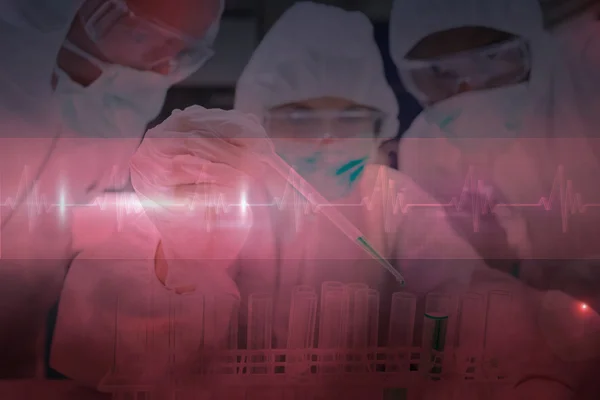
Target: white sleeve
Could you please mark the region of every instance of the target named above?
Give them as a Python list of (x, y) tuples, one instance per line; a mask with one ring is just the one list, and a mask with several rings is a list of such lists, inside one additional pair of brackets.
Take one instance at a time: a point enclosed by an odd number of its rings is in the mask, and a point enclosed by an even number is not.
[[(397, 213), (397, 258), (409, 290), (418, 293), (425, 293), (450, 283), (457, 288), (466, 286), (470, 283), (472, 273), (477, 269), (486, 268), (485, 263), (469, 243), (457, 233), (449, 224), (445, 211), (440, 207), (431, 206), (423, 207), (416, 206)], [(404, 196), (401, 203), (405, 205), (435, 205), (437, 202), (411, 181), (407, 178), (403, 180), (404, 188)]]
[(114, 263), (114, 260), (93, 260), (77, 259), (73, 262), (64, 284), (60, 300), (56, 326), (52, 346), (50, 364), (56, 370), (79, 383), (96, 389), (104, 377), (109, 371), (113, 362), (115, 329), (114, 320), (117, 304), (115, 287), (106, 284), (110, 271), (109, 264)]
[[(178, 295), (164, 287), (156, 275), (155, 268), (156, 238), (144, 232), (127, 229), (95, 249), (84, 251), (73, 262), (63, 286), (51, 354), (51, 364), (53, 368), (81, 384), (96, 388), (108, 374), (115, 361), (115, 354), (121, 361), (120, 365), (130, 369), (135, 373), (156, 373), (156, 380), (164, 375), (164, 368), (169, 367), (169, 338), (176, 326), (181, 337), (177, 367), (186, 368), (189, 362), (194, 360), (200, 346), (209, 347), (223, 346), (230, 332), (230, 324), (238, 305), (239, 297), (235, 284), (223, 268), (200, 268), (203, 277), (195, 292), (188, 295)], [(146, 331), (152, 331), (154, 339), (151, 347), (147, 346), (145, 340)], [(148, 365), (154, 368), (151, 372), (137, 367), (141, 364), (130, 364), (136, 360), (143, 360), (143, 367)]]
[[(73, 261), (66, 277), (61, 294), (51, 352), (50, 365), (56, 370), (81, 384), (96, 388), (109, 371), (114, 361), (115, 339), (116, 335), (117, 297), (120, 303), (119, 316), (128, 316), (120, 319), (126, 328), (147, 316), (145, 302), (149, 296), (150, 285), (158, 283), (158, 279), (154, 273), (154, 255), (158, 241), (153, 232), (148, 232), (145, 218), (139, 218), (138, 224), (129, 223), (123, 227), (122, 231), (100, 244), (81, 252)], [(122, 335), (127, 341), (133, 335)], [(136, 299), (137, 306), (129, 304)]]

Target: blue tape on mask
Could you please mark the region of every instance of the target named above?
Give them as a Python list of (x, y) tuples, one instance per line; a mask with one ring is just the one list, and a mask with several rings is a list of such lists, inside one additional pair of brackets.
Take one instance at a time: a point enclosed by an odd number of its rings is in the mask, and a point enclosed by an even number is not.
[(294, 167), (296, 171), (320, 192), (324, 196), (330, 200), (343, 197), (349, 194), (353, 189), (356, 183), (362, 175), (369, 157), (368, 156), (348, 161), (342, 165), (324, 165), (320, 162), (322, 158), (322, 153), (317, 153), (309, 157), (304, 157), (293, 160), (280, 154), (284, 160)]

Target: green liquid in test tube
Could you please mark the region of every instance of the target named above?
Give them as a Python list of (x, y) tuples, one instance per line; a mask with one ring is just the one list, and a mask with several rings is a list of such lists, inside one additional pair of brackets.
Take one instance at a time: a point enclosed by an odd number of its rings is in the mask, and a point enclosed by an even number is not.
[(429, 294), (426, 300), (426, 311), (424, 315), (422, 355), (423, 370), (434, 380), (441, 380), (442, 369), (444, 361), (444, 354), (446, 346), (446, 342), (451, 299), (450, 296), (439, 294)]
[(427, 364), (429, 372), (434, 380), (438, 379), (442, 372), (443, 354), (445, 347), (448, 320), (448, 316), (440, 313), (425, 313), (424, 330), (425, 338), (424, 345), (424, 352), (427, 357), (425, 361)]

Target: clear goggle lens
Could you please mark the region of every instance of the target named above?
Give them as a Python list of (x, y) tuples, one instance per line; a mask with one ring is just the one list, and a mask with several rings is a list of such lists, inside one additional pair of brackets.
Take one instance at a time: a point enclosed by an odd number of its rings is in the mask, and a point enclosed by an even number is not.
[(520, 39), (516, 39), (482, 48), (466, 51), (450, 56), (427, 60), (404, 60), (399, 67), (400, 74), (407, 89), (417, 97), (422, 103), (429, 104), (441, 101), (453, 96), (464, 90), (465, 86), (470, 90), (481, 90), (519, 83), (528, 76), (531, 70), (531, 64), (529, 47), (527, 41)]
[(205, 42), (191, 38), (184, 34), (157, 22), (140, 17), (134, 14), (123, 1), (119, 0), (100, 1), (87, 1), (80, 12), (86, 31), (104, 55), (112, 59), (127, 60), (133, 67), (145, 70), (153, 70), (160, 66), (167, 66), (169, 73), (185, 70), (203, 63), (212, 56), (213, 52)]
[(265, 117), (265, 126), (271, 137), (279, 137), (303, 139), (310, 138), (372, 138), (377, 135), (385, 117), (383, 112), (372, 110), (346, 110), (342, 111), (336, 110), (278, 110), (268, 112)]

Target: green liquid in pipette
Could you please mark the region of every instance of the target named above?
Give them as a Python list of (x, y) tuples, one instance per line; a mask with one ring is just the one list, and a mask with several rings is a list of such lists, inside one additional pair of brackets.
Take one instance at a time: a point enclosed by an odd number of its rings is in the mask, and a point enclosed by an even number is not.
[(405, 281), (401, 274), (383, 257), (370, 245), (364, 236), (362, 236), (357, 239), (358, 244), (365, 250), (375, 259), (387, 270), (392, 274), (401, 285), (405, 285)]

